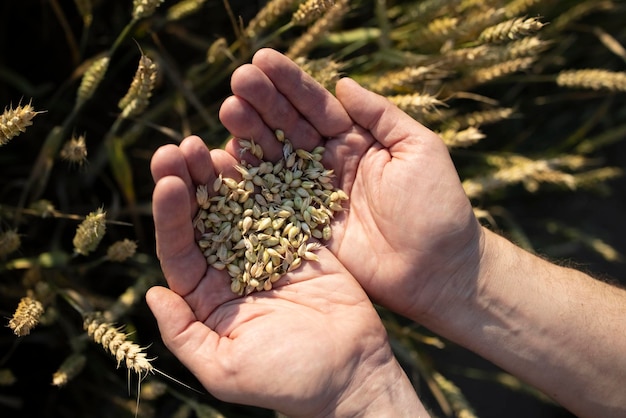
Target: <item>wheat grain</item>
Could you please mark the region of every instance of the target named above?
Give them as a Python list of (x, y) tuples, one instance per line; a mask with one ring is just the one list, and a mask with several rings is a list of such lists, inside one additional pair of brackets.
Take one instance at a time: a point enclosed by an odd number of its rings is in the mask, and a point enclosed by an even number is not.
[(33, 297), (27, 296), (22, 297), (8, 325), (18, 337), (28, 335), (33, 328), (37, 325), (44, 311), (43, 303)]
[[(209, 196), (209, 185), (197, 185), (196, 197), (200, 209), (193, 220), (194, 227), (201, 232), (198, 244), (210, 266), (227, 272), (231, 278), (231, 291), (241, 295), (254, 291), (269, 290), (282, 275), (299, 267), (303, 260), (315, 261), (319, 258), (313, 253), (321, 247), (308, 242), (310, 238), (331, 239), (330, 223), (335, 213), (344, 209), (340, 203), (348, 198), (344, 191), (334, 189), (332, 183), (333, 171), (324, 168), (321, 162), (324, 147), (318, 147), (311, 151), (295, 149), (282, 131), (276, 130), (276, 139), (283, 144), (283, 157), (276, 163), (262, 161), (256, 166), (244, 161), (234, 167), (243, 179), (237, 180), (219, 175), (210, 188), (217, 196)], [(259, 154), (258, 145), (251, 140), (238, 140), (241, 151)]]

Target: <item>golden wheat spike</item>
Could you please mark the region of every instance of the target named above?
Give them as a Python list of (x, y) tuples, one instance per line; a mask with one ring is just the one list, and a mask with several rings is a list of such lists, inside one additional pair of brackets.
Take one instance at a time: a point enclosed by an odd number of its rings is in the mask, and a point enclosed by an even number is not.
[(416, 119), (420, 119), (420, 117), (426, 113), (433, 112), (438, 106), (442, 106), (445, 104), (434, 96), (423, 94), (413, 93), (415, 94), (400, 95), (388, 96), (387, 98), (398, 107)]
[(479, 41), (486, 43), (498, 43), (518, 39), (538, 32), (545, 24), (539, 21), (539, 18), (514, 18), (487, 28), (478, 37)]
[(291, 21), (292, 25), (304, 26), (309, 24), (320, 17), (331, 7), (335, 4), (335, 0), (307, 0), (301, 4), (292, 16)]
[(587, 161), (581, 156), (564, 156), (551, 159), (542, 159), (534, 160), (518, 155), (506, 157), (492, 156), (488, 159), (490, 163), (499, 167), (493, 172), (463, 181), (463, 186), (468, 197), (475, 198), (515, 184), (522, 184), (530, 192), (536, 192), (540, 183), (549, 183), (561, 185), (574, 190), (577, 185), (574, 175), (558, 170), (562, 167), (578, 168)]
[(440, 136), (448, 148), (457, 148), (468, 147), (475, 144), (486, 137), (478, 128), (472, 126), (464, 129), (448, 129), (438, 134)]
[(388, 72), (380, 76), (372, 83), (366, 86), (371, 90), (380, 94), (389, 94), (398, 91), (410, 91), (415, 90), (417, 84), (424, 81), (443, 78), (447, 73), (438, 69), (434, 66), (410, 66), (405, 68)]
[(507, 18), (512, 18), (521, 15), (525, 13), (533, 6), (541, 2), (538, 0), (512, 0), (505, 6), (506, 14)]
[(80, 85), (77, 91), (76, 106), (78, 107), (83, 105), (86, 101), (92, 97), (95, 91), (103, 79), (110, 62), (110, 56), (105, 56), (94, 60), (89, 66), (82, 77)]
[(122, 117), (136, 116), (142, 112), (147, 108), (153, 90), (156, 84), (158, 65), (146, 56), (142, 55), (139, 62), (138, 67), (132, 81), (129, 89), (125, 96), (119, 101), (118, 106), (122, 111)]
[(25, 296), (20, 301), (8, 325), (18, 337), (28, 335), (33, 328), (39, 323), (39, 320), (44, 311), (43, 303), (33, 297)]
[(169, 7), (166, 13), (166, 19), (169, 21), (175, 21), (180, 20), (199, 11), (206, 2), (206, 0), (182, 0), (177, 3)]
[(597, 90), (622, 91), (626, 91), (626, 72), (617, 72), (601, 69), (585, 69), (581, 70), (569, 70), (560, 72), (557, 77), (556, 82), (559, 86), (573, 88), (583, 88)]
[(336, 0), (335, 5), (331, 8), (308, 29), (305, 33), (295, 40), (286, 53), (289, 58), (294, 59), (305, 56), (310, 50), (314, 48), (320, 38), (336, 25), (347, 13), (349, 9), (349, 0)]
[(87, 255), (96, 249), (104, 236), (106, 229), (106, 214), (100, 207), (98, 210), (89, 214), (81, 223), (77, 228), (73, 241), (74, 249), (75, 253), (83, 255)]
[(537, 57), (524, 57), (510, 60), (487, 67), (475, 70), (464, 77), (445, 86), (446, 92), (449, 94), (460, 91), (465, 91), (477, 86), (505, 76), (529, 68), (534, 62)]
[(99, 313), (93, 313), (85, 317), (83, 326), (93, 341), (103, 346), (105, 350), (115, 357), (118, 368), (123, 362), (128, 369), (132, 370), (141, 375), (153, 372), (153, 367), (146, 355), (143, 348), (129, 340), (126, 334), (112, 324), (105, 321)]
[(330, 58), (322, 58), (313, 60), (302, 57), (295, 60), (302, 70), (311, 75), (314, 79), (328, 90), (333, 91), (335, 87), (336, 83), (339, 79), (342, 68), (342, 64)]
[(44, 112), (40, 111), (35, 111), (30, 102), (23, 106), (19, 105), (15, 108), (10, 107), (5, 109), (2, 115), (0, 115), (0, 146), (4, 145), (12, 139), (25, 131), (27, 127), (32, 125), (32, 119), (38, 114)]
[(276, 22), (277, 19), (291, 9), (298, 2), (295, 0), (270, 0), (264, 6), (249, 23), (245, 30), (245, 34), (250, 38), (254, 38), (258, 36), (269, 27)]

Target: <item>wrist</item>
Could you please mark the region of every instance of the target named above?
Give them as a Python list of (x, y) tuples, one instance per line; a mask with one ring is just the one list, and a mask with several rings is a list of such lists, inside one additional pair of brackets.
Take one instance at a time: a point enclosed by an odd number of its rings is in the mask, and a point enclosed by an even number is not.
[(381, 417), (418, 417), (425, 418), (429, 416), (418, 397), (414, 387), (392, 354), (389, 362), (379, 365), (373, 368), (365, 367), (350, 380), (348, 390), (344, 392), (336, 405), (332, 406), (332, 411), (320, 415), (320, 417), (352, 417), (356, 418)]

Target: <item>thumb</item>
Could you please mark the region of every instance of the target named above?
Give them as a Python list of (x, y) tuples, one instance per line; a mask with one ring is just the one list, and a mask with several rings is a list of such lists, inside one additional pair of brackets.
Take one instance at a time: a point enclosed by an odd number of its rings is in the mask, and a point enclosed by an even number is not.
[(366, 89), (350, 78), (343, 78), (336, 84), (336, 95), (354, 122), (371, 132), (376, 140), (392, 152), (402, 150), (396, 148), (406, 145), (411, 146), (423, 141), (442, 143), (441, 139), (433, 132), (409, 116), (384, 97)]
[(174, 355), (204, 383), (202, 378), (198, 374), (210, 369), (207, 365), (207, 359), (202, 356), (213, 358), (216, 350), (219, 337), (216, 333), (204, 324), (198, 321), (189, 305), (180, 295), (164, 287), (157, 286), (147, 290), (146, 301), (157, 321), (163, 342)]

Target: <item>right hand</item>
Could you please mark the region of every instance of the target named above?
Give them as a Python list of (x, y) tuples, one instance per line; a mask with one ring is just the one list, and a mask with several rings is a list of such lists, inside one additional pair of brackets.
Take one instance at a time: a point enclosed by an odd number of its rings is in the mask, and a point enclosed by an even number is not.
[[(310, 149), (319, 145), (326, 146), (325, 165), (335, 170), (338, 184), (349, 196), (347, 211), (335, 218), (329, 248), (356, 278), (372, 299), (392, 310), (418, 321), (434, 315), (464, 291), (457, 286), (476, 274), (482, 247), (482, 232), (463, 189), (446, 147), (438, 136), (405, 114), (383, 97), (367, 91), (350, 79), (341, 79), (337, 85), (336, 98), (299, 69), (294, 63), (276, 51), (262, 49), (254, 57), (251, 65), (243, 65), (233, 75), (231, 84), (234, 95), (223, 104), (220, 114), (223, 123), (235, 137), (253, 139), (274, 154), (279, 153), (272, 132), (280, 127), (297, 147)], [(233, 155), (238, 153), (236, 142), (232, 140), (225, 149)]]

